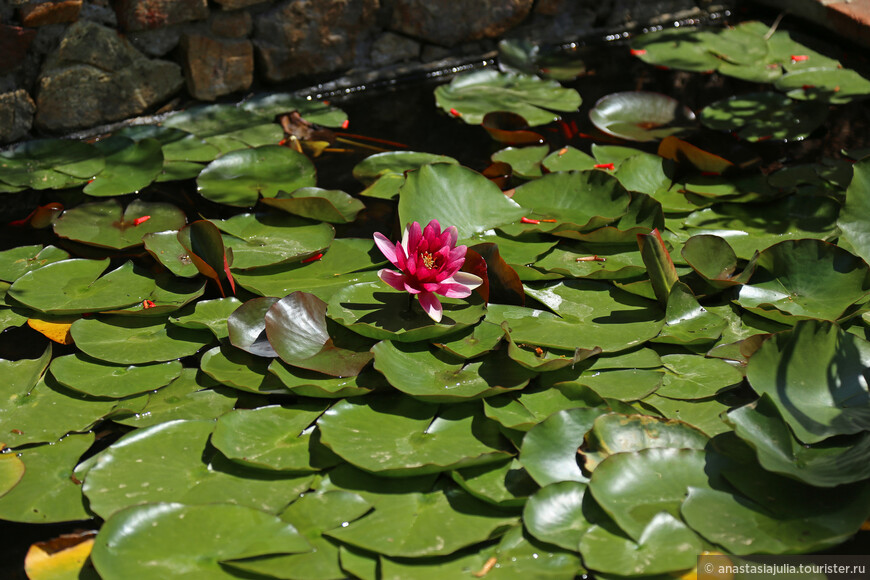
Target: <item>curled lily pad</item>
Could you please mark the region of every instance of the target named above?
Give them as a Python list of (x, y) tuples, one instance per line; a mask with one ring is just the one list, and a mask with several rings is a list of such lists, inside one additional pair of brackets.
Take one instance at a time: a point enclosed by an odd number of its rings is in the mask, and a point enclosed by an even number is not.
[(169, 230), (177, 230), (184, 226), (186, 219), (182, 211), (173, 205), (164, 203), (152, 203), (135, 200), (124, 209), (116, 199), (106, 201), (84, 204), (64, 212), (54, 225), (54, 231), (59, 236), (88, 244), (115, 249), (123, 249), (142, 244), (144, 235)]
[(128, 138), (119, 136), (113, 136), (96, 143), (96, 147), (105, 157), (105, 167), (84, 189), (84, 193), (93, 196), (103, 197), (135, 193), (152, 183), (160, 173), (163, 167), (163, 156), (161, 143), (154, 139), (144, 139), (138, 142)]
[(291, 191), (304, 187), (315, 186), (315, 168), (307, 157), (289, 148), (276, 145), (268, 145), (250, 149), (246, 148), (228, 153), (214, 160), (202, 171), (197, 179), (198, 192), (208, 200), (232, 206), (243, 207), (253, 206), (260, 197), (275, 197), (279, 191)]
[[(229, 268), (233, 255), (227, 253), (220, 232), (212, 222), (207, 220), (196, 220), (179, 230), (176, 234), (177, 241), (186, 253), (176, 258), (181, 262), (183, 268), (185, 260), (192, 263), (199, 272), (215, 282), (218, 286), (221, 296), (225, 297), (223, 281), (227, 282), (231, 291), (235, 291), (234, 281)], [(165, 247), (172, 248), (168, 243)], [(173, 261), (170, 255), (169, 262)]]
[(770, 247), (760, 253), (758, 257), (758, 268), (749, 283), (740, 287), (737, 303), (755, 313), (786, 323), (802, 319), (815, 318), (826, 320), (836, 320), (843, 316), (851, 305), (862, 299), (870, 290), (870, 270), (864, 261), (843, 249), (819, 240), (805, 239), (801, 240), (788, 240)]
[(20, 186), (35, 189), (59, 189), (74, 186), (94, 177), (105, 168), (105, 159), (103, 154), (92, 145), (78, 141), (55, 139), (44, 139), (28, 141), (0, 154), (0, 181), (13, 186)]
[(280, 300), (274, 297), (263, 297), (249, 300), (235, 310), (227, 319), (228, 337), (232, 345), (260, 357), (278, 357), (277, 353), (266, 336), (265, 316), (271, 306)]
[(700, 114), (700, 120), (706, 126), (713, 129), (736, 132), (740, 137), (752, 142), (770, 139), (789, 141), (804, 139), (824, 122), (827, 116), (828, 108), (823, 104), (795, 101), (779, 93), (765, 92), (739, 95), (718, 101), (704, 108)]
[(176, 276), (190, 278), (198, 275), (199, 271), (185, 248), (179, 240), (177, 231), (170, 230), (147, 234), (142, 238), (145, 248), (151, 255)]
[(557, 81), (545, 81), (533, 76), (502, 73), (491, 68), (456, 76), (450, 84), (438, 87), (435, 91), (436, 104), (446, 111), (456, 110), (462, 120), (470, 124), (480, 124), (487, 112), (502, 111), (515, 113), (523, 117), (530, 126), (543, 125), (559, 118), (553, 111), (575, 111), (581, 104), (581, 97), (575, 90), (563, 88)]
[(483, 118), (481, 125), (494, 140), (509, 145), (537, 145), (544, 142), (544, 138), (539, 134), (529, 129), (529, 125), (523, 117), (515, 113), (500, 111), (495, 111), (486, 114)]
[(290, 193), (282, 191), (272, 198), (264, 198), (262, 203), (289, 213), (312, 219), (333, 223), (348, 223), (353, 222), (356, 216), (365, 207), (361, 201), (340, 190), (328, 190), (312, 187), (305, 187)]
[(589, 112), (590, 121), (599, 129), (606, 134), (633, 141), (643, 142), (654, 141), (670, 135), (681, 134), (692, 128), (695, 120), (695, 114), (687, 107), (667, 95), (643, 91), (630, 91), (611, 94), (601, 98)]

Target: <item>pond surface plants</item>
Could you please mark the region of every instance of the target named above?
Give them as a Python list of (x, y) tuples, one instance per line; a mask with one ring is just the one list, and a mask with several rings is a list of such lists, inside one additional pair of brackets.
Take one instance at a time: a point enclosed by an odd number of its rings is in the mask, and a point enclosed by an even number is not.
[(0, 253), (3, 401), (0, 405), (0, 518), (32, 533), (59, 523), (86, 530), (32, 546), (24, 565), (30, 578), (274, 578), (296, 580), (408, 578), (638, 578), (691, 573), (702, 551), (726, 553), (735, 561), (754, 554), (819, 553), (855, 537), (870, 516), (870, 219), (870, 156), (855, 145), (823, 154), (807, 148), (827, 119), (870, 95), (870, 82), (843, 63), (757, 21), (728, 28), (660, 31), (637, 37), (622, 52), (634, 71), (683, 79), (734, 79), (734, 96), (692, 103), (623, 85), (605, 94), (588, 67), (505, 43), (503, 65), (464, 74), (434, 90), (433, 123), (470, 139), (447, 144), (462, 153), (384, 143), (346, 133), (355, 116), (320, 100), (281, 94), (175, 112), (156, 124), (130, 126), (91, 142), (43, 138), (0, 152), (0, 184), (9, 223)]

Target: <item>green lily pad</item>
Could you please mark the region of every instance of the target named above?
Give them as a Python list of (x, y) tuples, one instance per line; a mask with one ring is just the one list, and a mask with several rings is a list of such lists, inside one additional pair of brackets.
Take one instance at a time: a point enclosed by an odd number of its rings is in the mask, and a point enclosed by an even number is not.
[(353, 222), (357, 215), (365, 206), (361, 201), (340, 190), (329, 190), (313, 187), (304, 187), (290, 193), (281, 191), (274, 197), (267, 197), (262, 200), (264, 204), (285, 212), (316, 220), (339, 224)]
[(102, 318), (81, 319), (72, 324), (71, 333), (78, 348), (86, 354), (102, 361), (120, 364), (142, 364), (175, 360), (193, 354), (213, 340), (211, 333), (203, 330), (192, 330), (171, 325), (164, 319), (117, 316)]
[(200, 361), (200, 369), (213, 379), (224, 385), (237, 389), (253, 393), (286, 393), (286, 389), (278, 378), (269, 372), (270, 360), (243, 351), (226, 344), (223, 344), (204, 353)]
[(792, 330), (775, 334), (753, 354), (747, 367), (747, 376), (754, 390), (769, 397), (797, 438), (804, 443), (817, 443), (832, 436), (854, 434), (870, 429), (870, 396), (866, 388), (866, 376), (870, 363), (870, 343), (844, 331), (833, 323), (809, 320), (797, 323)]
[(557, 223), (538, 226), (540, 230), (554, 233), (562, 231), (591, 231), (614, 221), (626, 213), (631, 199), (630, 195), (614, 177), (602, 171), (588, 171), (561, 173), (552, 173), (517, 188), (512, 199), (527, 210), (526, 217), (539, 220), (546, 219), (556, 219)]
[[(324, 465), (318, 461), (313, 451), (314, 444), (311, 438), (311, 430), (308, 429), (326, 409), (327, 405), (322, 403), (295, 405), (291, 408), (273, 405), (249, 409), (236, 410), (219, 417), (210, 442), (228, 458), (243, 465), (277, 471), (306, 472), (316, 471)], [(321, 449), (321, 456), (326, 455)]]
[(20, 277), (29, 272), (52, 263), (70, 258), (67, 252), (54, 246), (31, 245), (33, 246), (21, 246), (0, 252), (0, 280), (12, 283)]
[(163, 126), (181, 129), (190, 132), (219, 149), (222, 153), (270, 144), (277, 143), (284, 137), (283, 129), (273, 121), (274, 115), (262, 115), (238, 106), (223, 104), (211, 104), (192, 107), (186, 110), (173, 113), (163, 120)]
[(727, 324), (726, 320), (701, 306), (687, 285), (678, 281), (671, 289), (668, 297), (666, 311), (666, 322), (661, 332), (653, 341), (661, 343), (688, 345), (694, 345), (714, 342), (720, 337)]
[(524, 506), (529, 495), (539, 488), (517, 460), (513, 459), (500, 465), (494, 464), (466, 468), (451, 472), (452, 479), (456, 482), (466, 491), (475, 497), (493, 505), (506, 508)]
[(518, 221), (525, 212), (513, 201), (504, 195), (495, 184), (482, 175), (462, 166), (442, 163), (422, 166), (417, 170), (409, 172), (400, 190), (399, 209), (399, 219), (402, 224), (408, 224), (415, 221), (424, 225), (435, 218), (445, 227), (449, 225), (457, 227), (459, 239), (464, 239), (475, 233), (485, 231), (498, 226)]
[(870, 270), (864, 261), (839, 247), (818, 240), (804, 239), (781, 242), (762, 251), (757, 260), (758, 268), (747, 285), (741, 286), (736, 301), (741, 306), (753, 312), (787, 324), (797, 320), (815, 318), (826, 320), (836, 320), (843, 316), (851, 305), (860, 300), (870, 291)]
[(753, 259), (742, 272), (736, 273), (738, 261), (734, 251), (726, 240), (718, 236), (710, 235), (697, 235), (691, 237), (686, 241), (681, 250), (681, 255), (697, 274), (701, 276), (708, 283), (717, 288), (725, 288), (744, 283), (749, 280), (756, 267), (756, 263)]
[(93, 359), (81, 353), (76, 353), (55, 358), (50, 365), (50, 371), (57, 381), (66, 387), (90, 396), (110, 398), (122, 398), (155, 390), (165, 386), (178, 377), (182, 371), (182, 364), (177, 361), (171, 361), (146, 365), (114, 365)]
[(870, 477), (870, 433), (866, 432), (813, 446), (804, 444), (796, 439), (769, 396), (764, 393), (757, 402), (731, 411), (727, 415), (728, 422), (732, 424), (737, 435), (755, 449), (759, 462), (765, 469), (791, 477), (817, 487), (831, 487), (863, 480)]
[[(548, 271), (567, 275), (573, 278), (601, 279), (621, 279), (636, 278), (646, 272), (642, 259), (636, 247), (619, 244), (599, 244), (576, 242), (561, 244), (535, 263), (535, 267)], [(601, 259), (588, 260), (596, 257)]]
[(26, 187), (39, 190), (46, 189), (60, 189), (74, 186), (94, 177), (104, 169), (106, 163), (104, 157), (95, 146), (83, 142), (61, 139), (42, 139), (23, 142), (10, 150), (0, 153), (0, 181), (13, 186)]
[(172, 127), (153, 125), (126, 126), (113, 134), (117, 136), (125, 137), (138, 141), (145, 139), (155, 139), (161, 144), (164, 162), (164, 172), (168, 162), (207, 162), (212, 160), (221, 153), (219, 148), (186, 131)]
[(0, 517), (7, 521), (34, 523), (49, 523), (90, 519), (93, 515), (86, 509), (80, 486), (73, 479), (73, 469), (80, 458), (93, 444), (95, 437), (93, 433), (70, 435), (55, 443), (28, 448), (20, 451), (20, 458), (25, 467), (24, 475), (16, 486), (0, 497)]
[(571, 146), (567, 146), (547, 155), (542, 162), (542, 166), (551, 172), (561, 172), (591, 170), (596, 163), (595, 159), (589, 155)]
[(190, 329), (208, 329), (220, 340), (228, 337), (227, 321), (231, 314), (243, 304), (235, 297), (223, 298), (197, 301), (195, 305), (189, 307), (169, 318), (169, 322), (177, 326)]
[(520, 462), (539, 485), (544, 486), (562, 481), (588, 482), (588, 478), (582, 471), (578, 462), (577, 453), (585, 435), (592, 427), (595, 418), (609, 411), (606, 407), (576, 408), (558, 411), (528, 431), (523, 440), (519, 458)]
[(113, 417), (114, 422), (135, 427), (145, 427), (176, 420), (215, 419), (232, 409), (237, 399), (230, 389), (221, 388), (213, 389), (208, 387), (214, 384), (195, 369), (183, 369), (178, 378), (149, 396), (146, 405), (138, 412), (125, 417)]
[(289, 148), (276, 145), (265, 145), (251, 149), (243, 149), (227, 153), (211, 162), (200, 174), (197, 180), (198, 191), (204, 198), (217, 203), (239, 207), (249, 207), (254, 205), (260, 197), (275, 197), (279, 191), (290, 191), (315, 185), (315, 168), (307, 157)]
[[(375, 399), (346, 399), (334, 405), (316, 422), (322, 434), (322, 442), (338, 455), (355, 466), (384, 476), (397, 477), (439, 472), (502, 461), (508, 457), (496, 424), (486, 420), (478, 406), (470, 404), (434, 405), (417, 401), (409, 397), (392, 395)], [(475, 432), (471, 432), (471, 424), (475, 423)]]
[(315, 100), (310, 97), (302, 97), (287, 93), (274, 93), (254, 97), (241, 104), (241, 110), (252, 112), (261, 117), (270, 119), (278, 115), (296, 111), (308, 122), (326, 127), (336, 128), (342, 126), (343, 122), (347, 120), (347, 116), (339, 107), (331, 106), (328, 102)]
[(828, 104), (844, 104), (870, 97), (870, 81), (853, 70), (845, 68), (808, 68), (798, 71), (794, 71), (780, 77), (774, 84), (776, 89), (785, 92), (790, 98), (809, 101), (817, 101)]
[(846, 191), (846, 198), (845, 203), (839, 215), (837, 225), (842, 232), (841, 239), (848, 242), (852, 248), (852, 251), (866, 261), (870, 261), (870, 228), (865, 217), (870, 211), (870, 159), (863, 159), (853, 165), (854, 176)]
[(83, 490), (93, 511), (105, 519), (128, 506), (149, 502), (177, 501), (191, 505), (218, 503), (233, 503), (269, 513), (277, 513), (307, 488), (312, 476), (293, 476), (272, 472), (268, 474), (235, 464), (206, 449), (207, 441), (214, 427), (214, 421), (190, 420), (164, 423), (136, 430), (116, 442), (100, 453), (86, 475)]
[[(135, 577), (144, 580), (170, 579), (194, 576), (218, 579), (231, 579), (239, 577), (225, 568), (222, 561), (271, 554), (307, 552), (311, 547), (292, 525), (274, 516), (246, 506), (221, 504), (205, 505), (188, 505), (162, 502), (133, 506), (118, 512), (106, 522), (95, 540), (91, 557), (98, 572), (105, 577)], [(210, 530), (209, 534), (202, 534), (201, 530)]]
[(665, 374), (662, 386), (656, 393), (660, 396), (675, 399), (690, 400), (711, 397), (725, 390), (736, 387), (742, 382), (743, 376), (740, 370), (722, 359), (706, 358), (700, 355), (686, 354), (672, 354), (662, 356), (662, 362), (669, 371)]
[(721, 402), (714, 398), (708, 398), (700, 400), (680, 400), (670, 399), (654, 393), (644, 399), (640, 404), (642, 408), (651, 409), (656, 413), (666, 418), (679, 420), (689, 424), (711, 437), (732, 430), (721, 417), (722, 413), (729, 410), (731, 406)]
[(278, 359), (273, 359), (268, 368), (269, 372), (276, 376), (289, 391), (301, 396), (317, 398), (343, 398), (364, 395), (378, 389), (389, 389), (388, 384), (384, 378), (370, 367), (364, 370), (358, 375), (346, 377), (336, 377), (317, 372), (290, 366)]
[(523, 522), (530, 534), (540, 541), (547, 542), (571, 550), (576, 550), (582, 537), (592, 525), (585, 517), (583, 511), (584, 500), (587, 489), (586, 484), (574, 481), (562, 481), (542, 487), (530, 497), (523, 510)]
[(142, 238), (145, 248), (151, 255), (176, 276), (190, 278), (198, 275), (199, 271), (185, 248), (179, 241), (177, 231), (166, 231), (147, 234)]
[(627, 91), (607, 95), (598, 100), (589, 113), (589, 118), (593, 125), (606, 134), (633, 141), (642, 142), (656, 141), (667, 136), (681, 134), (692, 128), (695, 120), (695, 115), (690, 109), (667, 95), (644, 91)]
[(174, 181), (191, 180), (197, 178), (205, 166), (203, 163), (183, 161), (165, 161), (162, 170), (155, 180), (158, 183)]
[(755, 21), (741, 23), (734, 27), (725, 27), (713, 30), (704, 30), (697, 34), (698, 38), (702, 40), (708, 49), (722, 59), (730, 63), (742, 65), (750, 65), (768, 56), (769, 50), (765, 35), (770, 31), (764, 23)]
[(735, 132), (742, 138), (752, 142), (770, 139), (786, 141), (802, 140), (820, 126), (827, 117), (828, 107), (822, 104), (795, 101), (781, 94), (769, 92), (738, 95), (718, 101), (704, 108), (700, 114), (701, 123), (710, 128), (716, 130)]
[(632, 39), (631, 48), (639, 59), (647, 63), (682, 70), (698, 72), (707, 72), (717, 69), (721, 61), (710, 51), (704, 42), (700, 41), (697, 30), (690, 28), (674, 28), (643, 34)]
[(616, 534), (601, 526), (593, 526), (581, 539), (579, 549), (586, 565), (590, 570), (622, 576), (647, 576), (690, 569), (697, 564), (697, 558), (702, 549), (702, 543), (696, 534), (678, 519), (667, 513), (659, 513), (650, 521), (637, 542), (623, 536)]
[(105, 168), (90, 182), (84, 188), (84, 193), (98, 197), (105, 197), (135, 193), (151, 184), (162, 171), (164, 161), (161, 143), (155, 139), (144, 139), (137, 141), (122, 136), (113, 136), (96, 143), (95, 146), (105, 158)]
[(484, 314), (482, 299), (473, 294), (467, 299), (439, 298), (443, 307), (443, 317), (441, 322), (435, 323), (422, 309), (417, 301), (410, 302), (411, 295), (393, 291), (381, 281), (353, 284), (335, 293), (329, 300), (327, 316), (351, 330), (366, 337), (382, 340), (391, 339), (403, 342), (409, 342), (445, 336), (464, 329), (476, 323)]
[(485, 321), (451, 337), (433, 343), (433, 345), (453, 355), (466, 359), (471, 359), (492, 351), (504, 336), (504, 330), (499, 326)]
[(457, 160), (446, 156), (413, 151), (389, 151), (369, 156), (353, 168), (353, 176), (367, 187), (359, 195), (384, 199), (392, 199), (398, 196), (400, 188), (405, 181), (405, 172), (418, 169), (424, 165), (436, 163), (458, 164)]
[(503, 111), (515, 113), (523, 117), (530, 126), (542, 125), (560, 118), (553, 111), (571, 112), (578, 109), (582, 101), (576, 90), (563, 88), (557, 81), (546, 81), (534, 76), (506, 73), (488, 68), (483, 70), (456, 76), (449, 85), (443, 85), (435, 89), (435, 97), (437, 105), (447, 112), (455, 110), (463, 121), (470, 124), (480, 124), (485, 114), (494, 111)]
[(586, 386), (602, 397), (627, 402), (643, 399), (659, 389), (662, 384), (664, 374), (660, 370), (642, 369), (613, 369), (615, 370), (586, 371), (571, 383)]
[(233, 251), (232, 269), (236, 270), (266, 266), (306, 257), (322, 251), (329, 246), (335, 234), (333, 227), (324, 223), (315, 223), (292, 216), (273, 213), (261, 214), (241, 213), (225, 220), (216, 220), (212, 222), (226, 235), (222, 236), (224, 245)]
[(64, 212), (54, 224), (54, 231), (58, 236), (87, 244), (116, 249), (125, 249), (142, 244), (144, 235), (169, 230), (177, 230), (185, 225), (186, 219), (182, 211), (173, 205), (165, 203), (151, 203), (134, 200), (124, 209), (116, 199), (106, 201), (84, 204)]
[(530, 179), (542, 176), (541, 163), (544, 158), (549, 152), (549, 146), (543, 144), (542, 146), (510, 147), (498, 151), (491, 156), (492, 162), (503, 162), (510, 165), (514, 175), (523, 178)]
[(121, 266), (101, 276), (109, 265), (109, 260), (68, 259), (52, 263), (27, 273), (16, 280), (7, 294), (24, 305), (39, 311), (57, 315), (97, 312), (131, 306), (146, 299), (154, 288), (154, 280), (137, 272), (132, 262), (126, 262)]
[(605, 401), (593, 391), (586, 386), (565, 382), (561, 382), (552, 386), (534, 385), (516, 393), (484, 399), (484, 410), (487, 416), (507, 428), (522, 432), (528, 431), (555, 412), (580, 407), (591, 407), (606, 406)]
[(587, 433), (581, 452), (585, 458), (584, 467), (591, 473), (604, 459), (617, 453), (626, 453), (653, 448), (684, 449), (694, 449), (703, 450), (709, 441), (709, 437), (698, 429), (682, 421), (656, 418), (646, 415), (627, 415), (615, 413), (610, 413), (600, 416), (594, 421), (592, 429)]
[(508, 359), (503, 355), (494, 354), (474, 362), (467, 362), (442, 351), (433, 351), (426, 345), (395, 343), (383, 340), (371, 348), (375, 358), (374, 365), (395, 388), (419, 400), (433, 402), (455, 402), (498, 394), (526, 386), (534, 374)]
[(196, 280), (180, 279), (165, 272), (159, 272), (156, 276), (153, 289), (145, 298), (142, 303), (123, 308), (105, 310), (104, 314), (117, 314), (152, 317), (164, 316), (177, 311), (203, 295), (206, 288), (206, 282), (200, 279)]

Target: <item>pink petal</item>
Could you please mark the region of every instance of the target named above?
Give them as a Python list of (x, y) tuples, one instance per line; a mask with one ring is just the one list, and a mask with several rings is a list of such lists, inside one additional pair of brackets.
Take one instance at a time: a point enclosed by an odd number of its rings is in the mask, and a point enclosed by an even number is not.
[(449, 226), (445, 231), (448, 235), (446, 243), (450, 248), (454, 247), (458, 239), (458, 229), (454, 226)]
[(403, 277), (400, 273), (387, 269), (383, 269), (378, 272), (378, 275), (381, 280), (397, 290), (404, 291), (405, 287)]
[(466, 298), (472, 293), (472, 289), (461, 284), (441, 284), (441, 286), (437, 293), (449, 298)]
[(395, 266), (400, 267), (398, 263), (395, 247), (393, 243), (381, 233), (376, 232), (373, 237), (377, 246), (384, 256)]
[(406, 271), (407, 267), (407, 257), (405, 249), (400, 243), (396, 243), (395, 248), (395, 252), (397, 260), (395, 264), (401, 271)]
[(481, 285), (483, 281), (479, 276), (470, 273), (464, 272), (457, 272), (453, 277), (453, 281), (459, 284), (461, 284), (471, 289), (474, 289)]
[(420, 224), (417, 222), (413, 222), (407, 226), (403, 238), (403, 245), (410, 259), (410, 257), (418, 253), (418, 247), (423, 236)]
[(436, 322), (440, 322), (442, 318), (442, 305), (436, 296), (430, 292), (423, 292), (418, 295), (421, 306), (430, 318)]
[(408, 280), (404, 280), (404, 285), (401, 289), (411, 294), (418, 294), (422, 292), (422, 290), (421, 290), (416, 287), (412, 285), (410, 285)]

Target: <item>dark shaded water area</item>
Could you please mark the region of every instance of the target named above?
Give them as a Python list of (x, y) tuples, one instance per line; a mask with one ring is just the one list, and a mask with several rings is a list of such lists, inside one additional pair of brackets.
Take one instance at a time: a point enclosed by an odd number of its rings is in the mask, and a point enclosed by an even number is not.
[[(597, 37), (575, 47), (552, 47), (585, 59), (589, 73), (563, 85), (577, 89), (584, 100), (579, 112), (563, 115), (564, 122), (577, 124), (578, 134), (568, 137), (554, 124), (540, 129), (554, 150), (568, 144), (588, 153), (593, 142), (609, 142), (655, 151), (656, 145), (592, 139), (583, 135), (597, 135), (587, 115), (598, 99), (616, 91), (636, 90), (655, 91), (669, 95), (696, 111), (715, 101), (731, 95), (770, 89), (768, 85), (750, 83), (719, 75), (655, 69), (630, 55), (626, 39), (605, 41)], [(344, 109), (350, 120), (349, 132), (403, 144), (407, 149), (451, 156), (479, 172), (489, 165), (491, 154), (503, 147), (491, 139), (481, 128), (450, 118), (436, 106), (432, 89), (449, 78), (441, 77), (436, 80), (419, 79), (393, 88), (376, 88), (326, 96), (332, 104)], [(802, 141), (790, 143), (746, 143), (726, 134), (703, 129), (687, 137), (690, 142), (734, 162), (769, 173), (785, 165), (817, 161), (824, 157), (842, 158), (841, 151), (870, 146), (870, 108), (865, 101), (833, 107), (826, 124)], [(25, 577), (20, 567), (29, 544), (82, 528), (96, 528), (93, 522), (41, 525), (3, 523), (0, 527), (4, 541), (0, 546), (0, 577), (12, 580)], [(186, 211), (189, 217), (224, 218), (238, 211), (204, 201), (197, 194), (193, 181), (154, 184), (140, 194), (145, 201), (171, 201)], [(870, 63), (860, 49), (842, 45), (825, 31), (785, 18), (780, 27), (794, 32), (798, 40), (870, 77)], [(354, 147), (350, 152), (326, 154), (316, 160), (319, 187), (357, 193), (364, 187), (352, 177), (351, 169), (373, 150)], [(25, 195), (6, 194), (0, 206), (0, 224), (21, 218), (37, 206), (56, 201), (68, 207), (91, 200), (78, 191), (46, 191)], [(367, 208), (355, 223), (337, 227), (339, 236), (369, 237), (374, 232), (399, 228), (394, 202), (365, 198)], [(46, 338), (26, 326), (0, 333), (0, 359), (36, 358), (45, 348)], [(22, 230), (4, 226), (0, 227), (0, 250), (57, 240), (48, 231)], [(835, 554), (870, 554), (870, 532), (864, 532), (833, 550)], [(762, 11), (738, 12), (736, 18), (773, 21), (777, 14)], [(94, 257), (94, 250), (71, 243), (65, 249), (79, 255)], [(481, 57), (474, 66), (494, 66), (492, 60)], [(65, 354), (64, 347), (55, 347), (55, 354)], [(106, 446), (118, 435), (107, 437)]]

